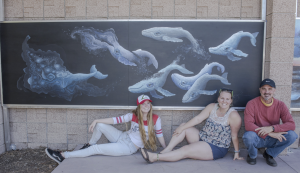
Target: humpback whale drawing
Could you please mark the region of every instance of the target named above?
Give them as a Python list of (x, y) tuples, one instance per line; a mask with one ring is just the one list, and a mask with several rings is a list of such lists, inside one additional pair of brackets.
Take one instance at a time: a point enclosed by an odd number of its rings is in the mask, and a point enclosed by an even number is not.
[[(118, 39), (115, 33), (114, 29), (111, 28), (104, 31), (98, 30), (91, 27), (87, 28), (83, 27), (79, 28), (78, 27), (73, 30), (71, 34), (71, 38), (76, 39), (78, 35), (79, 39), (80, 38), (83, 49), (92, 54), (97, 55), (104, 51), (109, 50), (112, 56), (120, 62), (126, 65), (133, 66), (138, 66), (136, 65), (140, 63), (140, 57), (135, 55), (135, 54), (127, 50), (119, 44)], [(153, 64), (157, 69), (158, 65), (157, 61), (155, 58), (151, 53), (148, 52), (147, 56), (151, 55), (153, 56), (147, 57), (149, 58), (148, 65)]]
[(234, 56), (234, 55), (246, 57), (249, 55), (245, 53), (240, 50), (236, 49), (239, 44), (240, 40), (244, 37), (249, 37), (252, 45), (255, 46), (256, 46), (256, 38), (259, 33), (259, 32), (252, 33), (252, 34), (248, 32), (239, 31), (223, 42), (223, 43), (216, 47), (210, 47), (209, 50), (210, 53), (214, 54), (227, 56), (229, 60), (234, 61), (241, 60), (241, 58), (237, 57)]
[(22, 49), (23, 51), (21, 55), (27, 66), (28, 67), (24, 68), (25, 75), (19, 78), (17, 85), (18, 89), (26, 91), (29, 90), (36, 93), (41, 94), (41, 93), (48, 94), (54, 97), (59, 97), (71, 101), (73, 97), (75, 97), (84, 93), (90, 96), (100, 96), (105, 95), (106, 89), (102, 89), (86, 82), (89, 78), (93, 77), (97, 79), (105, 79), (108, 75), (100, 73), (93, 64), (90, 70), (90, 74), (85, 74), (81, 73), (73, 74), (67, 70), (63, 65), (63, 61), (60, 57), (60, 54), (54, 51), (49, 50), (45, 52), (39, 49), (36, 51), (28, 46), (27, 43), (31, 36), (27, 36), (24, 41), (22, 45)]
[(232, 85), (228, 82), (227, 77), (228, 73), (224, 73), (222, 76), (216, 75), (211, 75), (207, 73), (197, 79), (190, 89), (189, 89), (183, 97), (182, 102), (183, 103), (187, 103), (192, 102), (200, 97), (201, 94), (210, 95), (211, 95), (215, 94), (217, 90), (213, 90), (211, 91), (205, 90), (205, 88), (207, 84), (208, 81), (213, 80), (220, 80), (223, 84), (228, 85)]
[(191, 33), (184, 29), (180, 27), (173, 28), (169, 27), (154, 27), (142, 31), (142, 35), (159, 41), (178, 42), (183, 42), (183, 40), (179, 38), (184, 38), (188, 39), (191, 43), (192, 47), (192, 50), (196, 53), (204, 56), (204, 52), (201, 49), (197, 40), (193, 37)]
[(150, 92), (151, 96), (155, 98), (160, 99), (164, 98), (164, 97), (157, 94), (156, 91), (160, 92), (163, 95), (167, 97), (173, 96), (176, 95), (162, 88), (164, 85), (166, 81), (168, 74), (173, 70), (178, 70), (183, 73), (186, 74), (192, 74), (194, 73), (186, 69), (184, 64), (180, 65), (178, 65), (179, 61), (180, 58), (177, 58), (177, 60), (175, 60), (169, 65), (159, 71), (151, 76), (151, 77), (145, 79), (131, 86), (129, 86), (128, 90), (133, 93), (143, 93)]
[(292, 92), (291, 96), (291, 100), (294, 101), (299, 99), (300, 97), (300, 93), (298, 92), (299, 93), (293, 92)]
[(219, 72), (224, 73), (225, 69), (225, 67), (223, 65), (216, 62), (211, 62), (213, 63), (207, 64), (205, 65), (198, 74), (194, 76), (188, 77), (183, 76), (177, 73), (173, 73), (171, 76), (171, 77), (173, 81), (176, 86), (183, 90), (189, 90), (190, 88), (198, 78), (207, 73), (210, 74), (212, 73), (212, 68), (216, 66)]

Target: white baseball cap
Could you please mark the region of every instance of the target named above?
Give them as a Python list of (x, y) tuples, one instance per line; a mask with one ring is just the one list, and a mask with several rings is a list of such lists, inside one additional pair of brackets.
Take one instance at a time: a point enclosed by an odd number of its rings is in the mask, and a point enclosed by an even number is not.
[(148, 101), (153, 102), (151, 101), (149, 96), (142, 94), (144, 95), (140, 95), (137, 99), (137, 105), (142, 104), (146, 101)]

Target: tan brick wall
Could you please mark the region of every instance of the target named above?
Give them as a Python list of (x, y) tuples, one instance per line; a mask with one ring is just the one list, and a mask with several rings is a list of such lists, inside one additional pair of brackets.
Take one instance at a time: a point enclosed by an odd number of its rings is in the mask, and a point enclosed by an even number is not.
[[(131, 110), (85, 110), (63, 109), (10, 109), (10, 119), (11, 137), (12, 143), (15, 143), (18, 149), (27, 147), (34, 148), (41, 146), (46, 146), (57, 149), (66, 150), (66, 149), (70, 150), (75, 148), (77, 144), (82, 144), (88, 142), (92, 134), (88, 132), (88, 127), (94, 119), (105, 118), (119, 116), (127, 113)], [(162, 128), (166, 142), (169, 143), (173, 131), (182, 123), (186, 122), (200, 113), (202, 111), (153, 111), (160, 116), (163, 124)], [(241, 147), (244, 147), (241, 138), (244, 131), (244, 123), (239, 133)], [(113, 125), (120, 130), (126, 130), (126, 124)], [(104, 135), (97, 143), (103, 143), (108, 142)], [(204, 126), (204, 122), (196, 126), (196, 128), (200, 129)], [(239, 113), (243, 119), (243, 112), (239, 112)], [(129, 122), (127, 128), (131, 127)], [(185, 141), (179, 145), (185, 144)]]
[[(5, 21), (34, 20), (74, 20), (133, 19), (217, 19), (221, 20), (230, 19), (238, 20), (261, 19), (261, 0), (4, 0), (5, 12)], [(111, 117), (120, 115), (128, 112), (128, 110), (83, 110), (61, 109), (9, 109), (10, 117), (11, 139), (17, 146), (17, 148), (35, 148), (41, 146), (47, 146), (53, 148), (65, 150), (74, 148), (78, 144), (86, 143), (91, 136), (88, 132), (88, 126), (94, 119)], [(276, 97), (282, 100), (289, 106), (291, 93), (292, 55), (294, 25), (293, 7), (295, 7), (294, 0), (268, 0), (267, 23), (266, 55), (265, 60), (265, 77), (269, 77), (274, 78), (278, 85)], [(169, 142), (173, 131), (182, 123), (187, 121), (193, 117), (200, 113), (200, 111), (155, 111), (162, 119), (164, 135), (167, 143)], [(244, 148), (241, 138), (244, 131), (244, 124), (239, 132), (240, 144)], [(121, 125), (115, 125), (118, 129), (126, 130), (125, 124)], [(0, 153), (1, 151), (1, 124), (2, 118), (0, 118)], [(102, 137), (98, 143), (108, 142), (106, 138)], [(196, 127), (200, 128), (205, 124), (202, 123)], [(298, 116), (293, 111), (293, 115), (296, 119)], [(300, 129), (300, 124), (297, 122), (297, 129)], [(239, 112), (242, 118), (243, 118), (243, 112)], [(299, 146), (296, 142), (293, 146)]]
[(8, 21), (31, 20), (60, 20), (105, 19), (238, 19), (260, 19), (261, 13), (261, 0), (180, 0), (4, 0), (5, 20)]

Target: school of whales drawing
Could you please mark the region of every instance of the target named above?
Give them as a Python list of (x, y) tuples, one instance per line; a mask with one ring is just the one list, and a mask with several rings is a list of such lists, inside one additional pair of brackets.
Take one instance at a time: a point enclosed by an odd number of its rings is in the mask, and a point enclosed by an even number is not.
[[(99, 82), (107, 80), (114, 81), (118, 80), (116, 76), (121, 75), (125, 75), (130, 72), (137, 72), (133, 76), (127, 83), (123, 82), (122, 87), (129, 95), (140, 94), (150, 94), (153, 99), (162, 100), (173, 98), (183, 105), (198, 101), (204, 97), (211, 97), (216, 94), (218, 88), (229, 86), (233, 83), (231, 76), (234, 74), (229, 69), (234, 67), (228, 65), (234, 63), (236, 66), (252, 53), (243, 47), (239, 48), (240, 42), (249, 42), (248, 47), (256, 48), (256, 39), (260, 32), (249, 32), (238, 29), (226, 34), (226, 38), (219, 39), (218, 42), (210, 42), (200, 37), (206, 33), (199, 33), (184, 27), (170, 27), (166, 26), (154, 27), (145, 27), (140, 31), (130, 35), (130, 37), (140, 36), (143, 40), (134, 46), (126, 45), (126, 41), (119, 41), (125, 38), (119, 28), (110, 27), (108, 24), (103, 27), (96, 28), (94, 25), (90, 26), (73, 26), (67, 36), (70, 42), (79, 46), (73, 51), (88, 55), (82, 58), (93, 63), (87, 67), (90, 68), (89, 73), (71, 73), (72, 69), (65, 65), (61, 55), (53, 49), (44, 50), (31, 48), (30, 38), (29, 34), (22, 43), (22, 58), (26, 65), (23, 76), (20, 76), (17, 85), (18, 89), (27, 92), (33, 92), (39, 94), (46, 94), (57, 98), (66, 100), (71, 102), (75, 97), (79, 97), (83, 95), (93, 97), (99, 97), (111, 94), (108, 87), (98, 86), (94, 83), (88, 82), (89, 79)], [(114, 75), (102, 69), (100, 65), (103, 60), (104, 64), (108, 61), (119, 66), (117, 67), (111, 67), (111, 71), (119, 74)], [(185, 51), (178, 49), (183, 44), (192, 54), (207, 58), (201, 59), (196, 59), (188, 55)], [(144, 44), (148, 41), (156, 46), (169, 45), (168, 49), (157, 51), (150, 46)], [(300, 93), (292, 92), (291, 100), (298, 100), (300, 97)], [(294, 75), (293, 79), (298, 77), (300, 82), (300, 75), (294, 71)], [(125, 67), (123, 71), (116, 69), (114, 72), (114, 68)], [(115, 89), (114, 93), (121, 92)], [(148, 73), (142, 73), (143, 69)], [(295, 84), (295, 89), (299, 86)], [(211, 56), (213, 60), (209, 59)]]

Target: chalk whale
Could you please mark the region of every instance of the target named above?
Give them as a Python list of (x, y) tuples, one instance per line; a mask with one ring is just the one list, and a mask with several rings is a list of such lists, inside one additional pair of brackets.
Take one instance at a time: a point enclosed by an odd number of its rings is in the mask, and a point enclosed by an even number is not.
[(198, 41), (193, 37), (191, 33), (184, 29), (180, 27), (170, 28), (172, 27), (154, 27), (142, 31), (142, 35), (159, 41), (178, 42), (183, 42), (183, 40), (179, 38), (185, 38), (189, 40), (192, 46), (192, 50), (196, 53), (204, 56), (204, 53), (200, 48)]
[(194, 73), (186, 69), (184, 64), (180, 65), (178, 65), (179, 61), (179, 58), (176, 59), (178, 60), (174, 60), (171, 64), (160, 70), (156, 73), (152, 75), (152, 76), (141, 81), (131, 86), (129, 86), (128, 90), (133, 93), (143, 93), (150, 92), (151, 96), (155, 98), (160, 99), (164, 98), (164, 97), (157, 94), (156, 91), (160, 92), (163, 95), (167, 97), (173, 96), (176, 95), (162, 88), (164, 85), (166, 81), (168, 74), (173, 70), (178, 70), (183, 73), (186, 74), (192, 74)]
[(292, 93), (291, 96), (291, 100), (294, 101), (299, 99), (300, 97), (300, 93)]
[(91, 68), (89, 74), (78, 73), (74, 74), (68, 71), (63, 64), (63, 60), (60, 58), (60, 54), (55, 51), (48, 50), (45, 52), (39, 49), (37, 51), (29, 47), (27, 43), (30, 38), (29, 34), (25, 39), (22, 45), (22, 49), (23, 51), (21, 55), (27, 66), (28, 67), (24, 68), (25, 75), (19, 78), (17, 85), (18, 89), (26, 91), (29, 90), (36, 93), (41, 94), (41, 93), (48, 94), (54, 97), (59, 97), (71, 101), (73, 97), (75, 97), (84, 93), (90, 96), (101, 96), (105, 94), (106, 90), (93, 85), (86, 82), (89, 78), (94, 77), (97, 79), (105, 79), (108, 75), (100, 73), (93, 64)]
[[(111, 28), (104, 31), (98, 30), (91, 27), (87, 28), (83, 27), (79, 28), (78, 27), (73, 30), (71, 34), (71, 38), (76, 39), (78, 35), (79, 39), (80, 38), (83, 49), (92, 54), (97, 55), (104, 51), (108, 49), (112, 56), (120, 62), (126, 65), (133, 66), (138, 66), (136, 65), (140, 63), (140, 58), (133, 53), (129, 51), (123, 47), (119, 44), (118, 39), (115, 33), (114, 29)], [(158, 63), (154, 56), (149, 58), (148, 64), (153, 64), (154, 66)]]
[(209, 50), (210, 53), (214, 54), (227, 56), (229, 60), (234, 61), (240, 60), (242, 58), (236, 57), (234, 55), (246, 57), (249, 55), (245, 53), (240, 50), (237, 49), (237, 47), (243, 37), (249, 37), (252, 45), (255, 46), (256, 46), (256, 38), (259, 33), (259, 32), (252, 33), (252, 34), (248, 32), (239, 31), (223, 42), (223, 43), (216, 47), (210, 47)]
[(183, 97), (182, 102), (183, 103), (187, 103), (192, 102), (200, 97), (201, 94), (210, 95), (211, 95), (215, 94), (217, 90), (213, 90), (211, 91), (205, 90), (205, 88), (207, 84), (208, 81), (213, 80), (220, 80), (223, 84), (228, 85), (232, 85), (228, 82), (227, 77), (228, 73), (224, 73), (222, 76), (216, 75), (211, 75), (207, 73), (206, 73), (196, 80), (194, 84), (192, 86), (186, 93)]
[(187, 90), (190, 89), (190, 88), (198, 78), (207, 73), (209, 74), (213, 73), (212, 72), (213, 67), (217, 67), (218, 71), (219, 71), (224, 74), (225, 68), (223, 65), (216, 62), (211, 62), (213, 63), (207, 64), (205, 65), (198, 74), (194, 76), (188, 77), (183, 76), (177, 73), (173, 73), (171, 76), (171, 77), (173, 81), (176, 86), (183, 90)]

